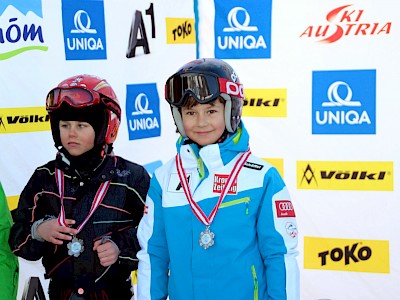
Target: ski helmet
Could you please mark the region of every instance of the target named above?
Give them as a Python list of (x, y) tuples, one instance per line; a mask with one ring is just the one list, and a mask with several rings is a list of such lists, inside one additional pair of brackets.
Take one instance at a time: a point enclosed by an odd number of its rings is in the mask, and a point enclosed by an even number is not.
[(184, 65), (175, 73), (167, 79), (165, 86), (165, 98), (171, 107), (173, 117), (178, 130), (183, 137), (187, 137), (183, 127), (181, 111), (181, 107), (184, 106), (189, 96), (192, 96), (199, 104), (205, 104), (215, 100), (220, 96), (225, 100), (225, 122), (226, 130), (231, 133), (235, 132), (240, 122), (242, 111), (244, 96), (243, 86), (240, 82), (239, 77), (230, 65), (224, 61), (213, 58), (202, 58), (190, 62)]
[(95, 145), (112, 145), (115, 141), (120, 123), (121, 115), (121, 109), (115, 92), (106, 80), (96, 76), (83, 74), (74, 76), (66, 79), (60, 83), (48, 93), (46, 100), (46, 109), (49, 114), (52, 133), (56, 148), (62, 147), (59, 128), (59, 121), (63, 119), (66, 120), (82, 120), (86, 121), (92, 125), (96, 133)]

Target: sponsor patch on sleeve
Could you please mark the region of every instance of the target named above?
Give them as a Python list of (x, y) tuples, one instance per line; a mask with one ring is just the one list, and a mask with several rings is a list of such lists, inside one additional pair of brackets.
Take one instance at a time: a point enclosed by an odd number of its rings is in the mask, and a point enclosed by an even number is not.
[(275, 201), (277, 216), (279, 218), (295, 217), (295, 212), (291, 201), (287, 200), (279, 200)]

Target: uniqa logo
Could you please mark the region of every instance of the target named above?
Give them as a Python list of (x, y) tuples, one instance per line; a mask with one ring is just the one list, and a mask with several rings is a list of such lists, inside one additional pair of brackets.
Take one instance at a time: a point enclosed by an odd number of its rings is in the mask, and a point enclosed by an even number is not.
[[(131, 131), (142, 130), (147, 130), (161, 127), (160, 126), (156, 117), (150, 118), (152, 117), (145, 117), (143, 118), (134, 119), (129, 120), (129, 127)], [(149, 109), (149, 101), (147, 95), (143, 93), (139, 93), (135, 100), (135, 110), (131, 114), (132, 116), (149, 115), (153, 114), (153, 110)], [(144, 106), (143, 104), (144, 101)]]
[[(330, 124), (342, 124), (356, 125), (366, 123), (371, 124), (370, 118), (367, 112), (364, 109), (361, 113), (355, 110), (351, 110), (345, 111), (344, 110), (328, 111), (316, 111), (316, 116), (315, 114), (316, 121), (319, 125)], [(352, 90), (349, 85), (345, 82), (341, 81), (336, 81), (330, 85), (327, 92), (328, 102), (323, 102), (321, 107), (361, 107), (361, 102), (352, 99)], [(346, 97), (342, 98), (339, 94), (338, 90), (340, 86), (345, 87), (346, 91)]]
[[(247, 35), (237, 35), (233, 36), (229, 35), (223, 36), (218, 36), (217, 41), (218, 47), (223, 50), (230, 49), (250, 49), (267, 48), (266, 43), (262, 35), (253, 35), (249, 34)], [(258, 32), (258, 26), (249, 26), (250, 22), (250, 16), (246, 9), (242, 7), (233, 7), (228, 14), (227, 19), (229, 26), (223, 29), (223, 32), (234, 32), (232, 33), (241, 32)], [(238, 13), (244, 14), (244, 18), (242, 23), (239, 22), (238, 17)]]
[[(89, 38), (82, 37), (80, 38), (67, 38), (67, 46), (69, 50), (92, 50), (90, 51), (99, 50), (104, 50), (103, 44), (100, 38), (89, 37)], [(78, 10), (74, 16), (74, 23), (75, 29), (70, 30), (70, 33), (79, 34), (97, 34), (97, 30), (91, 28), (91, 20), (89, 15), (86, 11), (82, 10)]]

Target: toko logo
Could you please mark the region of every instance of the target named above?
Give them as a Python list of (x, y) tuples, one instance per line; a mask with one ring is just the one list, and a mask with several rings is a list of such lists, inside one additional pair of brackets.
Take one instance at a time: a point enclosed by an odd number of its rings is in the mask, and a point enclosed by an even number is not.
[(353, 262), (356, 263), (360, 261), (365, 261), (371, 258), (372, 254), (372, 249), (367, 246), (358, 247), (359, 243), (356, 243), (350, 246), (346, 245), (344, 249), (337, 247), (331, 250), (328, 250), (318, 253), (318, 255), (321, 259), (321, 266), (327, 265), (327, 260), (330, 258), (332, 262), (341, 262), (347, 265)]
[(388, 240), (363, 240), (355, 239), (333, 238), (310, 237), (304, 236), (304, 269), (334, 270), (352, 272), (390, 273), (390, 249)]

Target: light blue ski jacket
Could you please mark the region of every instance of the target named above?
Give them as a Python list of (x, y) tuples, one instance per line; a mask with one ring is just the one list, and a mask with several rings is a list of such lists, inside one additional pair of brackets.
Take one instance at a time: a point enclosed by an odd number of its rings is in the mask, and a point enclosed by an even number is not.
[[(138, 229), (138, 238), (142, 249), (137, 255), (139, 259), (138, 278), (138, 300), (156, 300), (160, 299), (181, 300), (225, 300), (299, 299), (299, 273), (296, 259), (297, 253), (297, 226), (294, 211), (287, 188), (278, 172), (271, 164), (251, 154), (220, 206), (210, 229), (215, 234), (214, 245), (205, 250), (199, 243), (200, 234), (206, 227), (195, 215), (191, 209), (180, 182), (174, 158), (156, 170), (152, 178), (146, 202), (146, 209)], [(241, 154), (248, 149), (249, 137), (242, 123), (237, 132), (222, 143), (208, 145), (200, 149), (194, 144), (185, 144), (181, 137), (177, 143), (177, 150), (181, 157), (190, 188), (194, 199), (208, 217), (218, 201), (224, 182)]]

